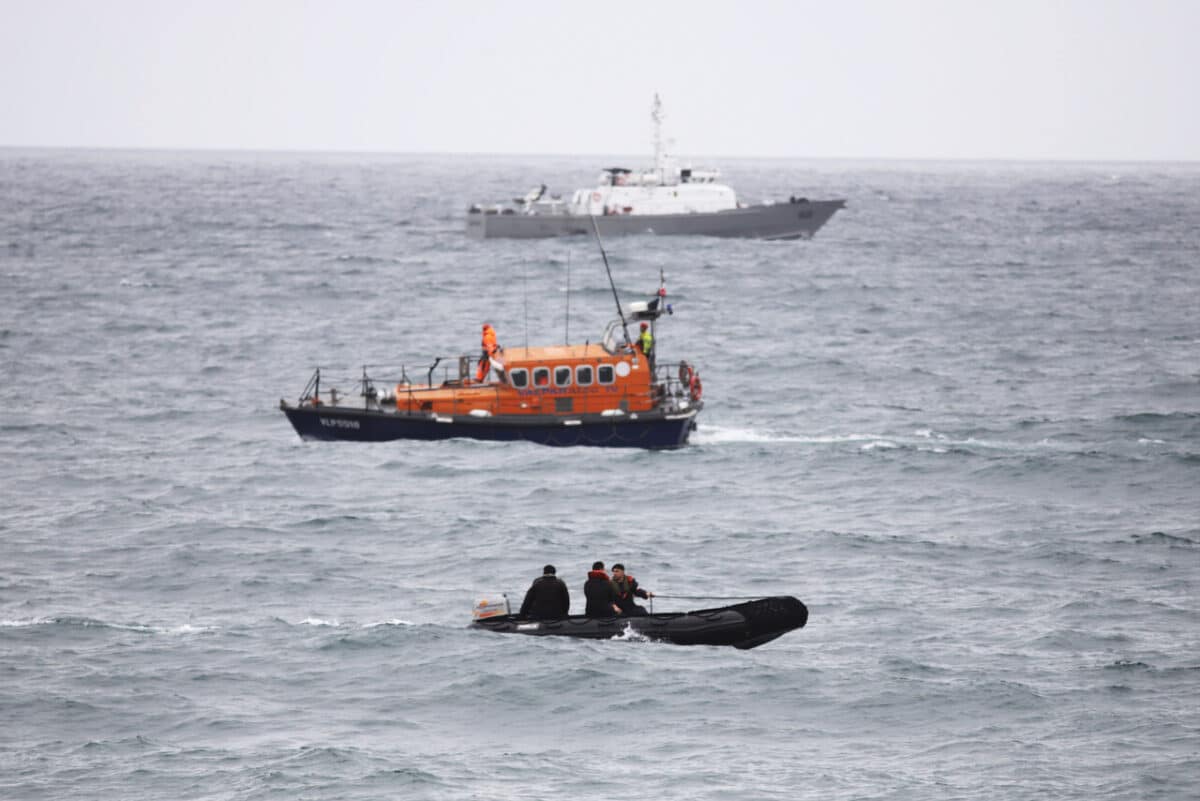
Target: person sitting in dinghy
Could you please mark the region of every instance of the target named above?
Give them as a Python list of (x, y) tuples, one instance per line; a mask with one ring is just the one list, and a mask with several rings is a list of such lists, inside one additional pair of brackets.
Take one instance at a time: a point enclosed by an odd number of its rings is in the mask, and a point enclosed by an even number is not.
[(586, 601), (585, 615), (589, 617), (600, 618), (612, 617), (621, 613), (616, 589), (605, 571), (603, 561), (597, 561), (593, 565), (584, 586)]
[(612, 582), (617, 592), (617, 603), (623, 615), (630, 616), (643, 616), (648, 614), (645, 608), (635, 604), (635, 598), (641, 598), (646, 599), (654, 597), (654, 593), (650, 592), (639, 587), (637, 581), (633, 576), (626, 574), (623, 564), (617, 563), (612, 566)]
[(519, 612), (520, 616), (545, 620), (566, 617), (569, 613), (570, 602), (569, 591), (566, 584), (556, 576), (555, 566), (547, 564), (543, 570), (543, 575), (534, 580), (526, 594)]

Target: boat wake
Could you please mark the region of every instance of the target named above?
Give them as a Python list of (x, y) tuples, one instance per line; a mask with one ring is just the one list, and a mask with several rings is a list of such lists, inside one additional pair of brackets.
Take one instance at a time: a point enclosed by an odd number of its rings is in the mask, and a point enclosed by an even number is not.
[[(908, 434), (892, 434), (862, 433), (805, 435), (757, 428), (704, 425), (698, 427), (692, 438), (692, 444), (703, 447), (745, 444), (853, 447), (863, 452), (899, 450), (935, 454), (991, 454), (1025, 456), (1052, 453), (1061, 454), (1080, 453), (1087, 454), (1106, 450), (1111, 443), (1060, 441), (1048, 438), (1032, 441), (952, 436), (928, 429), (917, 429)], [(1148, 445), (1167, 444), (1157, 440), (1141, 438), (1135, 441), (1140, 449)]]
[(720, 444), (740, 444), (744, 443), (834, 445), (859, 443), (864, 450), (900, 447), (896, 442), (894, 437), (885, 437), (880, 435), (855, 433), (842, 435), (802, 435), (781, 433), (769, 430), (705, 425), (697, 428), (693, 438), (693, 443), (699, 445)]

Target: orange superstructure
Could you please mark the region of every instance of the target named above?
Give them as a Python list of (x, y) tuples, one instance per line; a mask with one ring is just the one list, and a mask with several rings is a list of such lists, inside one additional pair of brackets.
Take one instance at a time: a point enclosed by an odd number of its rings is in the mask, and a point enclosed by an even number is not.
[(435, 386), (401, 384), (395, 387), (396, 409), (409, 413), (424, 412), (445, 415), (474, 414), (478, 416), (513, 415), (559, 415), (645, 412), (655, 408), (657, 399), (653, 373), (649, 360), (637, 352), (610, 353), (597, 344), (527, 348), (510, 348), (497, 352), (492, 361), (493, 379), (485, 384), (464, 379), (451, 380)]

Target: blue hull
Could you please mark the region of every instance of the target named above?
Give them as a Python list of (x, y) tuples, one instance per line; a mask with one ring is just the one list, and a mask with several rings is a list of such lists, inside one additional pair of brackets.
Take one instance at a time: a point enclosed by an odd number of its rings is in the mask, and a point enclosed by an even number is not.
[(699, 409), (698, 405), (684, 413), (666, 415), (660, 412), (641, 413), (636, 416), (605, 417), (598, 415), (577, 415), (570, 418), (543, 415), (517, 418), (457, 416), (449, 417), (333, 407), (292, 406), (282, 402), (280, 407), (302, 439), (378, 442), (406, 439), (427, 441), (460, 438), (501, 441), (525, 441), (554, 446), (634, 447), (652, 449), (678, 448), (686, 444)]

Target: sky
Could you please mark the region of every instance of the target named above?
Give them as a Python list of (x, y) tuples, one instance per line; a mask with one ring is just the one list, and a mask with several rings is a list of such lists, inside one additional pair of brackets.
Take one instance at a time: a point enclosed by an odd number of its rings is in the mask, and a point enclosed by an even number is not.
[(378, 0), (0, 0), (0, 146), (520, 154), (651, 154), (650, 103), (661, 94), (671, 152), (688, 155), (848, 159), (954, 159), (1200, 161), (1200, 0), (856, 0), (724, 1), (536, 0), (407, 2)]

